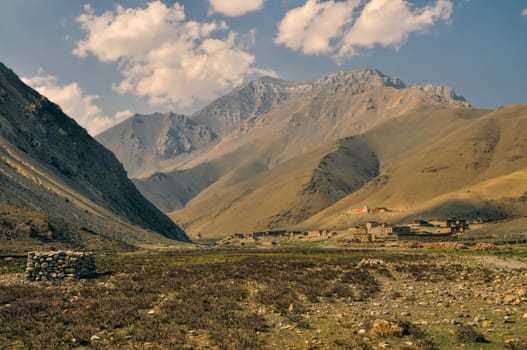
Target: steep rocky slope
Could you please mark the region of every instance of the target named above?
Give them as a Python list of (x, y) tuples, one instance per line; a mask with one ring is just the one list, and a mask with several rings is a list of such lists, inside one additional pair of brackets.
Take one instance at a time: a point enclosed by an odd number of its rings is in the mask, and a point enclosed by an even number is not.
[(0, 191), (0, 201), (31, 210), (42, 211), (54, 217), (61, 218), (74, 225), (84, 227), (88, 230), (125, 241), (132, 242), (162, 241), (163, 237), (185, 241), (189, 239), (182, 230), (144, 198), (127, 177), (125, 171), (113, 154), (98, 143), (92, 138), (57, 106), (21, 82), (11, 70), (0, 63), (0, 180), (2, 184)]
[(242, 131), (247, 128), (254, 119), (270, 110), (274, 106), (292, 98), (307, 95), (311, 91), (312, 87), (310, 82), (294, 82), (268, 77), (263, 77), (257, 80), (248, 82), (243, 84), (227, 94), (217, 99), (199, 111), (192, 115), (192, 119), (198, 122), (208, 126), (216, 133), (221, 136), (225, 136), (237, 131)]

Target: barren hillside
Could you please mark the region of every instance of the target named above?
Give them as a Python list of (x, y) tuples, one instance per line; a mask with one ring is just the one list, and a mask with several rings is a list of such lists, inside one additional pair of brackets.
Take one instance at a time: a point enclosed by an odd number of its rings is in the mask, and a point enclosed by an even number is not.
[(114, 155), (90, 137), (87, 132), (62, 112), (60, 108), (21, 82), (15, 74), (4, 66), (0, 64), (0, 179), (1, 183), (0, 198), (2, 202), (31, 210), (41, 211), (51, 216), (61, 218), (73, 225), (85, 227), (90, 231), (128, 242), (159, 241), (165, 238), (188, 240), (184, 232), (144, 198), (127, 177), (125, 171)]

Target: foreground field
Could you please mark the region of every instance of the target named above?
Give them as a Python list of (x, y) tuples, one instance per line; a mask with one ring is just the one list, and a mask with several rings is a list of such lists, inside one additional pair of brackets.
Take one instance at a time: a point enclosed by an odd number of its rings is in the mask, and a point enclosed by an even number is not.
[(415, 349), (527, 349), (527, 247), (515, 246), (486, 252), (441, 250), (278, 250), (270, 251), (248, 250), (139, 253), (99, 256), (97, 260), (99, 274), (97, 278), (72, 282), (28, 283), (22, 273), (25, 263), (23, 257), (0, 261), (0, 348), (11, 349), (68, 348), (193, 349)]

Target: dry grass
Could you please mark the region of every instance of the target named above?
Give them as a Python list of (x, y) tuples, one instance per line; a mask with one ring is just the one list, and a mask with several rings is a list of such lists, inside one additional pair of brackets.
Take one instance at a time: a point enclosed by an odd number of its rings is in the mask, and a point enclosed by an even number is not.
[[(497, 274), (481, 266), (467, 266), (440, 255), (404, 254), (386, 251), (365, 252), (327, 251), (207, 251), (130, 253), (97, 257), (99, 278), (70, 282), (22, 283), (5, 283), (0, 278), (0, 348), (65, 349), (86, 346), (103, 349), (204, 349), (263, 349), (290, 348), (373, 349), (378, 342), (389, 342), (394, 348), (415, 349), (443, 349), (444, 344), (459, 346), (464, 342), (470, 350), (479, 340), (480, 330), (448, 324), (452, 336), (440, 330), (416, 324), (415, 320), (432, 315), (431, 309), (421, 309), (417, 304), (410, 318), (379, 312), (392, 304), (413, 305), (423, 298), (417, 293), (413, 302), (403, 286), (416, 286), (411, 293), (434, 286), (447, 286), (455, 283), (452, 277), (462, 275), (475, 282), (484, 277), (494, 280)], [(5, 278), (23, 270), (23, 258), (0, 260)], [(363, 266), (360, 261), (375, 254), (387, 263), (381, 266)], [(521, 349), (523, 339), (512, 339), (507, 346), (511, 349)], [(489, 346), (505, 345), (497, 342), (494, 333)], [(360, 327), (365, 329), (365, 336), (357, 333)]]
[[(201, 333), (207, 342), (221, 349), (260, 348), (264, 346), (257, 334), (266, 332), (270, 326), (264, 314), (258, 312), (259, 307), (280, 314), (301, 328), (310, 328), (302, 316), (321, 300), (349, 298), (366, 299), (378, 290), (375, 279), (369, 272), (357, 269), (354, 263), (348, 260), (328, 261), (308, 258), (274, 257), (252, 257), (232, 262), (197, 264), (180, 264), (169, 253), (151, 257), (128, 255), (126, 259), (98, 259), (99, 269), (108, 276), (71, 284), (38, 284), (2, 287), (0, 293), (0, 328), (0, 343), (7, 344), (22, 341), (27, 348), (66, 348), (89, 344), (92, 334), (101, 336), (104, 347), (118, 347), (124, 344), (135, 346), (146, 343), (152, 343), (161, 348), (179, 348), (183, 346), (198, 346)], [(258, 290), (251, 288), (256, 283)]]

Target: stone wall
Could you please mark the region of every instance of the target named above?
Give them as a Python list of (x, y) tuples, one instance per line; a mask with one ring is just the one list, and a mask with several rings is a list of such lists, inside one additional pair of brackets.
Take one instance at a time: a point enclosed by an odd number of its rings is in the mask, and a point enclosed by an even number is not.
[(34, 281), (38, 281), (70, 279), (77, 279), (92, 276), (96, 274), (95, 258), (93, 253), (84, 252), (62, 251), (53, 251), (51, 252), (29, 252), (27, 260), (26, 276), (28, 280)]

